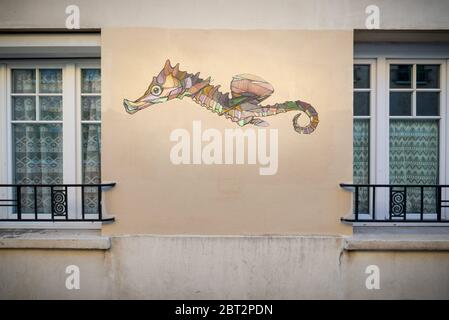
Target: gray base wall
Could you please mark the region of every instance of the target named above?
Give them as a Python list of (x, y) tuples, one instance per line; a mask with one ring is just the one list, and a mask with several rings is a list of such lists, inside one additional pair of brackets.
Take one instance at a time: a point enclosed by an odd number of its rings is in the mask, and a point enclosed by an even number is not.
[[(344, 238), (339, 236), (253, 236), (249, 237), (225, 236), (162, 236), (140, 235), (112, 237), (110, 250), (50, 249), (0, 249), (0, 298), (7, 299), (239, 299), (449, 299), (449, 251), (344, 251)], [(66, 290), (65, 283), (67, 276), (64, 269), (69, 265), (77, 265), (80, 269), (80, 290)], [(368, 276), (365, 272), (366, 266), (375, 264), (380, 269), (380, 290), (368, 290), (364, 284)]]

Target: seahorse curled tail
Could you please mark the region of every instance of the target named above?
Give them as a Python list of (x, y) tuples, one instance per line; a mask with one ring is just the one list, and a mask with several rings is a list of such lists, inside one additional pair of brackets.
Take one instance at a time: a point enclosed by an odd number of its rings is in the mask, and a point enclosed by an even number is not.
[[(295, 131), (301, 134), (309, 134), (313, 132), (316, 128), (318, 125), (319, 121), (318, 114), (312, 105), (308, 103), (299, 100), (295, 102), (299, 111), (303, 111), (294, 116), (294, 117), (292, 121), (293, 123), (293, 127)], [(305, 126), (301, 126), (298, 124), (298, 120), (302, 113), (302, 112), (306, 114), (308, 116), (310, 123)]]

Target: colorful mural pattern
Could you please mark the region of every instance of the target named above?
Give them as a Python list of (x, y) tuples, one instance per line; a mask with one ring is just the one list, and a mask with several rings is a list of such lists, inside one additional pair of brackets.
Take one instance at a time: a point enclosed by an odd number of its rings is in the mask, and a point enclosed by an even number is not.
[[(260, 77), (249, 74), (236, 75), (231, 82), (231, 98), (228, 93), (219, 92), (220, 85), (216, 86), (212, 85), (210, 77), (204, 80), (199, 77), (199, 73), (192, 74), (179, 70), (179, 63), (173, 68), (168, 59), (163, 69), (153, 80), (145, 93), (135, 101), (124, 99), (124, 107), (129, 114), (133, 114), (154, 104), (166, 102), (175, 98), (181, 99), (188, 96), (195, 102), (205, 108), (236, 123), (240, 126), (250, 124), (263, 127), (270, 125), (261, 118), (291, 111), (300, 111), (293, 119), (293, 126), (295, 131), (302, 134), (311, 134), (317, 127), (319, 122), (318, 113), (310, 104), (303, 101), (289, 101), (272, 105), (261, 105), (260, 103), (270, 96), (274, 91), (272, 85)], [(303, 113), (308, 117), (309, 123), (303, 127), (298, 123), (298, 119)]]

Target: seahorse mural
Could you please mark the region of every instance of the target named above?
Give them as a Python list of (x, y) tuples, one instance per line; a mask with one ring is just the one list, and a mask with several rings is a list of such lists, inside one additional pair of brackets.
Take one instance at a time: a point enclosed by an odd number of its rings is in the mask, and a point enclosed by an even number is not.
[[(133, 114), (154, 104), (166, 102), (175, 98), (181, 99), (188, 96), (195, 102), (217, 114), (231, 120), (241, 126), (249, 124), (260, 126), (268, 126), (269, 124), (260, 118), (290, 111), (300, 111), (293, 119), (293, 126), (296, 133), (309, 134), (315, 130), (319, 122), (318, 113), (310, 104), (299, 100), (295, 101), (288, 101), (271, 105), (261, 105), (260, 103), (271, 95), (274, 91), (272, 85), (258, 76), (247, 74), (235, 75), (231, 83), (231, 99), (228, 93), (221, 93), (218, 86), (212, 85), (210, 77), (204, 80), (199, 77), (199, 73), (192, 74), (179, 70), (179, 63), (173, 68), (169, 60), (167, 60), (163, 69), (152, 81), (146, 92), (134, 102), (124, 98), (124, 107), (129, 114)], [(297, 121), (303, 112), (308, 116), (309, 122), (306, 126), (300, 126)]]

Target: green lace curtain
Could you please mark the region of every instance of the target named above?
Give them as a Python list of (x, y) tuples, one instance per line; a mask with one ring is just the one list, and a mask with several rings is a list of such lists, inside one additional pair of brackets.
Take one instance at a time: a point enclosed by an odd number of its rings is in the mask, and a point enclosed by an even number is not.
[[(15, 184), (58, 184), (62, 183), (63, 154), (62, 153), (62, 125), (58, 124), (13, 124), (13, 131), (15, 175)], [(37, 209), (38, 213), (51, 212), (50, 193), (50, 188), (47, 189), (39, 189), (37, 192)], [(22, 199), (22, 213), (33, 213), (35, 209), (34, 206), (34, 190), (31, 188), (23, 188), (21, 193)]]
[[(354, 119), (353, 126), (353, 184), (369, 184), (369, 119)], [(369, 213), (369, 193), (368, 188), (359, 188), (359, 213)]]
[[(101, 128), (99, 124), (82, 124), (82, 152), (83, 160), (82, 158), (83, 172), (83, 183), (88, 184), (97, 184), (101, 182), (100, 163), (101, 163), (100, 154), (100, 144)], [(88, 188), (85, 189), (85, 203), (84, 207), (85, 213), (97, 213), (98, 203), (98, 193), (96, 188)]]
[[(13, 164), (14, 168), (13, 177), (15, 184), (59, 184), (63, 182), (63, 143), (62, 122), (50, 124), (38, 122), (45, 120), (58, 121), (62, 120), (62, 69), (12, 69), (11, 97), (12, 121), (23, 121), (23, 123), (12, 123)], [(21, 191), (22, 213), (47, 213), (51, 211), (50, 188), (38, 188), (35, 195), (34, 188), (24, 187)], [(37, 205), (33, 202), (36, 195)]]
[[(390, 155), (389, 160), (390, 180), (390, 184), (438, 184), (439, 147), (439, 131), (438, 120), (395, 120), (390, 120)], [(407, 188), (407, 213), (418, 213), (421, 209), (421, 192), (419, 188)], [(434, 189), (427, 187), (424, 191), (424, 213), (436, 213), (436, 194)]]

